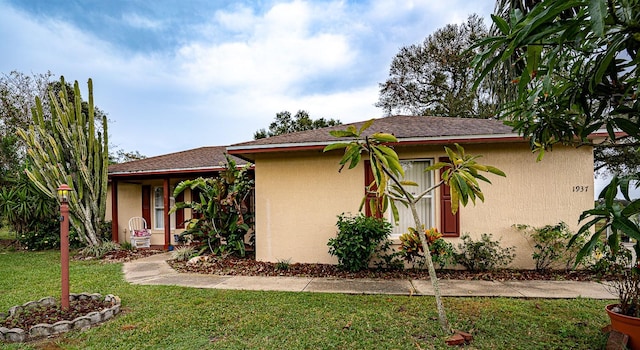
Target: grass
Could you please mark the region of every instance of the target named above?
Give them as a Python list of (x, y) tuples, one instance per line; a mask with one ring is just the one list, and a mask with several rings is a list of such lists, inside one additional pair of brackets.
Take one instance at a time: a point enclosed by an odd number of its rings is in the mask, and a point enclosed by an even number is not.
[[(356, 349), (447, 349), (436, 319), (434, 298), (400, 296), (210, 290), (170, 286), (146, 286), (130, 285), (124, 281), (120, 264), (102, 264), (90, 261), (70, 262), (70, 292), (95, 292), (119, 295), (122, 299), (123, 313), (101, 326), (82, 332), (74, 331), (56, 339), (27, 345), (3, 344), (5, 349), (33, 349), (52, 348), (75, 349)], [(607, 302), (587, 299), (559, 300), (492, 298), (448, 298), (444, 301), (454, 328), (472, 332), (475, 338), (469, 349), (587, 349), (602, 348), (606, 340), (599, 330), (609, 322), (603, 309)], [(59, 253), (50, 252), (0, 252), (0, 311), (5, 312), (9, 307), (46, 296), (60, 297)]]

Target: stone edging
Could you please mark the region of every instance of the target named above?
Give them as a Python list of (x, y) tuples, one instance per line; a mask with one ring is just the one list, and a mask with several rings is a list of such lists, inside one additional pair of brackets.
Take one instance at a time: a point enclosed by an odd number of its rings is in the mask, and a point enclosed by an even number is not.
[[(25, 342), (36, 339), (61, 334), (73, 330), (85, 330), (94, 325), (107, 321), (120, 312), (121, 302), (120, 297), (109, 294), (104, 297), (104, 301), (111, 303), (112, 306), (101, 311), (92, 312), (84, 316), (78, 317), (71, 321), (59, 321), (53, 324), (49, 324), (43, 323), (34, 325), (27, 331), (20, 328), (15, 328), (9, 329), (5, 327), (0, 327), (0, 341), (11, 342)], [(46, 297), (36, 301), (31, 301), (21, 305), (10, 307), (8, 315), (5, 313), (0, 313), (0, 319), (4, 319), (31, 307), (56, 305), (56, 300), (52, 297)], [(83, 293), (75, 294), (71, 293), (69, 297), (70, 301), (93, 299), (94, 300), (99, 300), (103, 299), (101, 294), (97, 293)]]

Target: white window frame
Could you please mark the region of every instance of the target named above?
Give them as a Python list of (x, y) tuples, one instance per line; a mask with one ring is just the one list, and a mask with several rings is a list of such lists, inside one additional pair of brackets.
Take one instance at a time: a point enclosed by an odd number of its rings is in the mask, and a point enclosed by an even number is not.
[[(158, 230), (164, 230), (164, 186), (155, 186), (152, 191), (153, 213), (153, 229)], [(170, 214), (170, 218), (171, 230), (175, 230), (176, 221), (175, 212)], [(156, 192), (159, 191), (162, 195), (161, 200), (157, 204)], [(170, 206), (172, 206), (176, 203), (174, 197), (170, 197)], [(161, 212), (162, 225), (159, 226), (158, 213)]]
[[(406, 227), (401, 227), (403, 211), (410, 217), (404, 222), (408, 222), (407, 227), (413, 227), (415, 226), (412, 214), (411, 213), (410, 208), (404, 206), (402, 203), (396, 202), (396, 205), (400, 213), (400, 221), (397, 225), (395, 224), (392, 211), (388, 209), (387, 219), (392, 223), (393, 227), (390, 239), (398, 239), (401, 234), (408, 232)], [(421, 198), (421, 201), (428, 201), (429, 209), (428, 218), (421, 217), (422, 224), (428, 229), (436, 226), (435, 217), (435, 190), (428, 193)], [(434, 164), (434, 159), (430, 158), (420, 158), (418, 159), (401, 159), (400, 162), (403, 167), (404, 168), (408, 162), (417, 162), (424, 163), (423, 169)], [(435, 171), (425, 172), (427, 174), (428, 186), (430, 187), (434, 185), (435, 177)], [(405, 188), (415, 195), (428, 188), (421, 188), (420, 191), (414, 186), (408, 186)], [(412, 181), (416, 179), (408, 179)]]

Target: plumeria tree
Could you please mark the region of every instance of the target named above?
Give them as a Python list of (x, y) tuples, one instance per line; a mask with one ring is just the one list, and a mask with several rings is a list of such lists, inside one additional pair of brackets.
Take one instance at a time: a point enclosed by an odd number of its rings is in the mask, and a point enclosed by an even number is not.
[[(550, 0), (533, 2), (523, 8), (518, 1), (500, 1), (496, 15), (492, 16), (496, 32), (476, 45), (485, 49), (472, 61), (477, 73), (476, 86), (495, 78), (495, 71), (504, 72), (503, 79), (510, 82), (515, 93), (505, 98), (499, 117), (530, 141), (532, 150), (539, 152), (539, 161), (554, 145), (561, 144), (577, 146), (594, 144), (592, 133), (606, 129), (611, 147), (631, 147), (636, 155), (640, 144), (640, 72), (639, 68), (640, 58), (640, 0)], [(584, 233), (594, 232), (578, 254), (578, 261), (593, 251), (604, 233), (609, 232), (607, 242), (613, 252), (617, 252), (622, 234), (637, 240), (636, 250), (640, 255), (640, 227), (632, 218), (640, 213), (640, 200), (631, 198), (629, 189), (640, 181), (640, 173), (636, 171), (633, 158), (621, 157), (616, 167), (629, 170), (627, 175), (615, 176), (599, 195), (600, 201), (596, 208), (584, 212), (579, 219), (585, 223), (571, 242), (576, 240)], [(630, 203), (625, 207), (615, 199), (620, 193)]]
[[(400, 219), (396, 203), (400, 203), (410, 208), (416, 228), (424, 228), (415, 204), (423, 197), (437, 188), (444, 185), (450, 186), (452, 201), (452, 213), (456, 213), (459, 207), (459, 202), (466, 206), (470, 201), (475, 204), (477, 198), (484, 202), (484, 196), (479, 185), (479, 181), (491, 183), (482, 173), (491, 173), (501, 176), (506, 176), (503, 172), (494, 167), (480, 164), (476, 161), (480, 156), (474, 156), (467, 154), (462, 146), (455, 144), (455, 150), (445, 146), (446, 152), (449, 158), (449, 162), (438, 162), (425, 169), (425, 171), (444, 169), (441, 179), (438, 183), (420, 193), (414, 195), (406, 188), (418, 185), (414, 182), (404, 180), (404, 172), (398, 155), (390, 144), (399, 142), (396, 137), (387, 133), (374, 133), (366, 136), (364, 132), (373, 124), (374, 120), (370, 120), (362, 125), (359, 129), (352, 125), (348, 126), (345, 130), (330, 131), (331, 136), (349, 138), (349, 142), (336, 142), (325, 147), (324, 152), (344, 149), (344, 155), (340, 162), (340, 171), (347, 165), (350, 170), (359, 164), (364, 155), (370, 162), (375, 181), (368, 185), (368, 190), (376, 189), (377, 198), (367, 203), (364, 197), (360, 210), (366, 204), (372, 206), (373, 211), (380, 209), (383, 212), (390, 209), (396, 222)], [(442, 299), (437, 276), (430, 252), (429, 244), (423, 229), (417, 229), (426, 259), (426, 264), (435, 294), (437, 308), (440, 325), (445, 332), (450, 333), (451, 331)]]

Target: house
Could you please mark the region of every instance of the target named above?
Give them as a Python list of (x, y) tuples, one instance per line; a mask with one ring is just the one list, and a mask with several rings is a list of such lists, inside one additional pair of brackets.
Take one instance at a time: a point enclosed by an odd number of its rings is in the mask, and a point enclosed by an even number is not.
[[(131, 217), (143, 217), (151, 231), (151, 247), (167, 249), (176, 242), (174, 235), (184, 231), (184, 222), (193, 216), (189, 209), (183, 209), (169, 215), (170, 209), (175, 202), (190, 201), (195, 195), (188, 189), (175, 198), (172, 197), (175, 186), (181, 181), (201, 177), (215, 177), (219, 171), (224, 169), (226, 148), (222, 146), (215, 147), (205, 147), (118, 164), (114, 164), (109, 167), (108, 178), (109, 178), (106, 219), (112, 221), (112, 240), (116, 242), (129, 241), (128, 222)], [(238, 167), (246, 166), (247, 161), (232, 156)]]
[[(482, 233), (490, 233), (505, 246), (516, 246), (516, 258), (512, 267), (533, 268), (532, 245), (521, 233), (513, 228), (513, 224), (528, 224), (536, 227), (565, 221), (575, 233), (578, 227), (578, 218), (583, 211), (593, 207), (593, 153), (591, 147), (567, 147), (558, 145), (539, 162), (529, 148), (529, 143), (510, 128), (494, 120), (411, 116), (393, 116), (375, 120), (368, 132), (384, 132), (394, 134), (399, 142), (393, 145), (407, 170), (405, 176), (425, 188), (439, 181), (439, 172), (424, 173), (424, 168), (446, 155), (443, 147), (457, 143), (465, 147), (467, 153), (483, 155), (479, 162), (495, 166), (506, 173), (506, 178), (487, 175), (493, 184), (481, 184), (486, 201), (464, 207), (454, 216), (449, 212), (450, 200), (446, 188), (439, 188), (421, 201), (420, 214), (426, 227), (436, 227), (456, 247), (462, 234), (468, 233), (477, 240)], [(365, 194), (365, 185), (370, 182), (366, 162), (361, 162), (355, 169), (338, 171), (342, 151), (323, 152), (323, 147), (339, 140), (328, 134), (330, 130), (345, 129), (339, 126), (282, 135), (228, 146), (226, 152), (255, 164), (255, 248), (257, 260), (275, 262), (288, 259), (292, 262), (319, 263), (337, 263), (337, 258), (328, 255), (327, 241), (336, 235), (337, 216), (342, 213), (356, 213)], [(397, 237), (412, 225), (409, 212), (400, 208), (401, 221), (394, 229), (393, 238), (397, 244)], [(357, 128), (363, 123), (353, 123)]]

